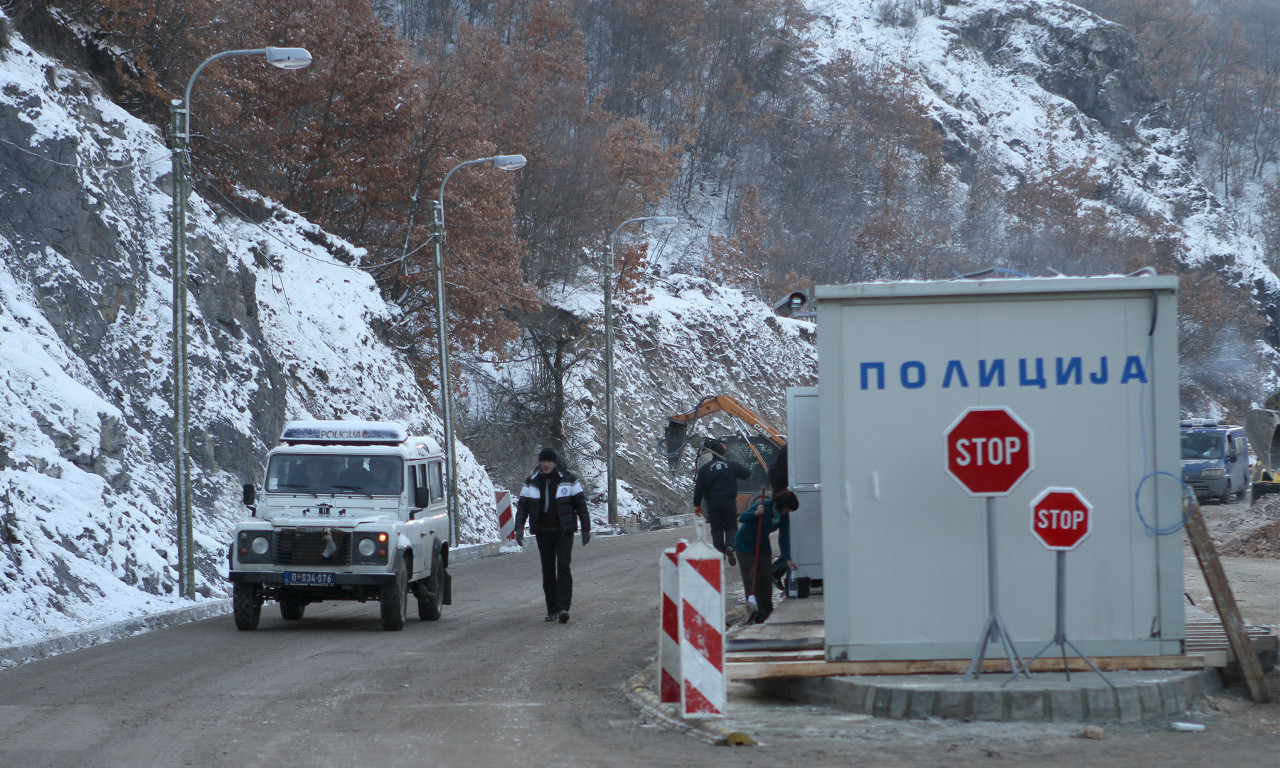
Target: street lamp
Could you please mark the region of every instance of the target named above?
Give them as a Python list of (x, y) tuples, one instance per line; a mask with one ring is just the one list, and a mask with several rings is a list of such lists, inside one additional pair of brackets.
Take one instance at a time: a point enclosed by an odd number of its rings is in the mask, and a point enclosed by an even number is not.
[(433, 202), (433, 216), (434, 264), (436, 276), (436, 302), (437, 338), (445, 430), (446, 472), (448, 489), (447, 502), (451, 523), (452, 543), (456, 547), (460, 539), (460, 522), (457, 495), (457, 474), (449, 359), (446, 335), (446, 300), (443, 270), (442, 249), (444, 238), (444, 190), (450, 177), (462, 167), (477, 165), (488, 165), (501, 170), (513, 171), (525, 167), (527, 160), (522, 154), (499, 155), (465, 161), (453, 167), (445, 176), (441, 184), (438, 199)]
[(629, 223), (650, 222), (661, 228), (668, 228), (678, 224), (678, 218), (670, 216), (647, 216), (629, 219), (618, 226), (612, 234), (606, 247), (603, 274), (604, 303), (605, 346), (606, 443), (608, 488), (608, 520), (610, 525), (618, 526), (615, 432), (615, 417), (613, 371), (613, 334), (612, 305), (615, 241), (618, 231)]
[(172, 190), (174, 201), (172, 212), (173, 242), (173, 398), (174, 405), (176, 538), (178, 554), (179, 594), (194, 599), (194, 556), (193, 525), (190, 494), (189, 411), (186, 310), (187, 284), (186, 259), (186, 154), (190, 138), (190, 101), (193, 84), (203, 69), (216, 60), (232, 56), (263, 55), (271, 65), (285, 69), (300, 69), (309, 65), (313, 58), (305, 48), (266, 48), (224, 51), (205, 59), (188, 79), (183, 99), (171, 100), (171, 143), (173, 170)]

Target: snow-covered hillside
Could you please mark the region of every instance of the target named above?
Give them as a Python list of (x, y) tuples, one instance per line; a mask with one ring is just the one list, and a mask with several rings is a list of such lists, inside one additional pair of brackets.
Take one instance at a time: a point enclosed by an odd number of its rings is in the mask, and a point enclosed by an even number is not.
[[(0, 431), (0, 644), (19, 642), (178, 606), (172, 501), (170, 157), (160, 133), (108, 101), (89, 78), (33, 50), (15, 34), (0, 55), (0, 251), (0, 394), (5, 402)], [(364, 252), (271, 203), (244, 192), (235, 200), (188, 199), (189, 315), (198, 601), (223, 597), (229, 529), (241, 515), (240, 484), (260, 479), (262, 457), (289, 417), (396, 419), (439, 439), (443, 430), (431, 392), (421, 391), (400, 352), (387, 346), (378, 330), (400, 319), (359, 265)], [(653, 448), (669, 414), (688, 409), (706, 394), (734, 394), (780, 424), (786, 383), (812, 383), (816, 367), (812, 325), (775, 317), (764, 303), (698, 278), (674, 275), (652, 287), (649, 300), (619, 307), (617, 318), (619, 467), (623, 513), (646, 519), (687, 509), (688, 471), (672, 478)], [(584, 417), (568, 426), (583, 449), (582, 474), (592, 492), (592, 516), (605, 520), (602, 408), (603, 388), (598, 355), (568, 383)], [(497, 539), (492, 481), (464, 443), (459, 445), (463, 543)], [(582, 316), (592, 331), (585, 343), (600, 345), (602, 301), (589, 289), (552, 298)]]
[[(1117, 218), (1143, 213), (1162, 219), (1189, 243), (1188, 265), (1217, 261), (1231, 266), (1244, 284), (1257, 282), (1273, 295), (1280, 291), (1280, 278), (1263, 263), (1261, 242), (1225, 211), (1196, 172), (1190, 142), (1183, 131), (1173, 128), (1144, 75), (1135, 44), (1123, 28), (1062, 0), (949, 0), (937, 3), (887, 2), (880, 0), (814, 0), (810, 5), (827, 20), (819, 49), (825, 57), (846, 49), (860, 60), (897, 66), (914, 75), (918, 93), (952, 145), (952, 153), (983, 152), (1003, 166), (1008, 186), (1019, 178), (1033, 178), (1048, 171), (1051, 150), (1059, 163), (1090, 166), (1110, 184), (1109, 199), (1121, 199), (1141, 210), (1111, 210)], [(926, 5), (936, 13), (920, 12)]]
[[(89, 78), (48, 59), (13, 34), (0, 59), (0, 399), (0, 645), (175, 606), (172, 484), (171, 327), (169, 154), (158, 131), (108, 101)], [(381, 342), (378, 327), (397, 318), (358, 263), (363, 253), (275, 206), (257, 200), (251, 221), (193, 195), (189, 199), (190, 346), (198, 600), (224, 596), (229, 526), (242, 514), (239, 485), (260, 479), (262, 457), (286, 419), (299, 417), (395, 419), (438, 438), (443, 430), (429, 394), (418, 386), (401, 353)], [(465, 541), (496, 539), (491, 483), (464, 445), (459, 450)]]

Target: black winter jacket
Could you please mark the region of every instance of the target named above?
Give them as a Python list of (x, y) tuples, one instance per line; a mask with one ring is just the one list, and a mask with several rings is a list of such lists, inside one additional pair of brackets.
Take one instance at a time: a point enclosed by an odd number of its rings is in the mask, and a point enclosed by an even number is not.
[(583, 488), (576, 475), (565, 469), (559, 468), (548, 476), (536, 471), (525, 480), (517, 506), (515, 530), (522, 531), (527, 519), (530, 530), (536, 533), (542, 528), (542, 517), (547, 496), (552, 499), (552, 507), (558, 515), (559, 527), (562, 532), (572, 532), (578, 530), (580, 521), (582, 530), (590, 532), (590, 522)]
[(751, 471), (736, 461), (718, 458), (714, 458), (701, 467), (696, 475), (693, 501), (695, 506), (701, 506), (704, 497), (711, 497), (715, 496), (733, 498), (738, 494), (737, 479), (748, 479)]

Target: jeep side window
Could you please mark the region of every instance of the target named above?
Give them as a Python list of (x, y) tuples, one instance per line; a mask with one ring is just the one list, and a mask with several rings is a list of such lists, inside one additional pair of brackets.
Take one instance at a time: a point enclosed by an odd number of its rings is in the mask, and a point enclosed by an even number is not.
[(443, 499), (442, 462), (436, 461), (428, 464), (428, 480), (431, 491), (431, 500), (435, 502)]
[(413, 481), (415, 490), (428, 488), (426, 477), (425, 465), (421, 464), (416, 464), (412, 466), (413, 474)]

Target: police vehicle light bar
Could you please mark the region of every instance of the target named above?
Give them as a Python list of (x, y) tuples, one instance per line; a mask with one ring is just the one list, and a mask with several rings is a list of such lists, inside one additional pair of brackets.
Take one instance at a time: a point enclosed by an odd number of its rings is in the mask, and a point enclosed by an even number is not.
[(408, 438), (407, 429), (402, 425), (391, 422), (321, 421), (293, 421), (286, 424), (281, 435), (281, 441), (290, 444), (372, 444), (397, 445), (402, 443)]

